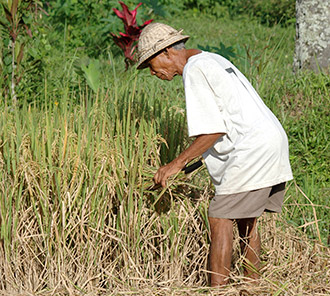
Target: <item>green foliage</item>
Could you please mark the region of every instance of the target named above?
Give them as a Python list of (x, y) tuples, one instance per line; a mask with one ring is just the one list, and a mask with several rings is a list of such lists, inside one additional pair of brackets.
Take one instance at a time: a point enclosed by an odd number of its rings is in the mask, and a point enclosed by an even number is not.
[[(28, 94), (34, 79), (40, 80), (39, 76), (41, 59), (35, 56), (38, 51), (42, 50), (42, 46), (35, 46), (41, 41), (50, 50), (50, 46), (45, 39), (45, 35), (39, 37), (38, 27), (43, 16), (44, 12), (39, 1), (21, 1), (15, 0), (13, 1), (1, 1), (0, 18), (0, 35), (1, 39), (0, 46), (0, 68), (1, 72), (0, 81), (0, 86), (2, 91), (2, 95), (6, 97), (10, 95), (14, 103), (21, 95), (21, 90), (26, 89), (24, 94)], [(25, 80), (29, 80), (29, 86), (23, 84)]]
[[(161, 3), (161, 1), (155, 0), (143, 0), (145, 1), (141, 1), (151, 10), (149, 13), (152, 13), (157, 16), (164, 17), (164, 18), (169, 16), (170, 14), (166, 6)], [(176, 6), (175, 11), (178, 12), (181, 10)]]
[(221, 55), (227, 59), (232, 61), (233, 59), (237, 57), (237, 53), (236, 55), (235, 50), (232, 46), (226, 47), (221, 41), (220, 43), (220, 47), (211, 46), (207, 45), (205, 47), (200, 45), (198, 45), (198, 48), (204, 51), (207, 51), (219, 54), (220, 55)]
[(273, 25), (279, 23), (286, 26), (292, 24), (295, 20), (295, 0), (248, 0), (250, 1), (242, 0), (184, 0), (180, 1), (170, 0), (163, 0), (158, 1), (165, 6), (167, 10), (174, 14), (176, 13), (180, 14), (187, 9), (196, 15), (202, 13), (219, 18), (226, 16), (234, 18), (242, 14), (247, 14), (256, 17), (262, 24)]
[(330, 123), (329, 119), (330, 113), (328, 107), (330, 103), (330, 79), (328, 75), (324, 74), (317, 74), (305, 72), (298, 75), (290, 86), (286, 85), (286, 98), (285, 103), (290, 116), (286, 119), (290, 124), (289, 137), (291, 144), (293, 165), (296, 172), (300, 172), (296, 176), (297, 183), (303, 182), (308, 175), (311, 178), (317, 178), (317, 182), (325, 186), (330, 183), (330, 177), (328, 173), (330, 170), (330, 162), (328, 161), (330, 157), (329, 137)]
[(118, 3), (113, 0), (109, 1), (81, 0), (58, 0), (50, 2), (47, 11), (50, 16), (49, 21), (53, 26), (59, 37), (56, 42), (59, 46), (68, 48), (66, 50), (81, 48), (89, 55), (87, 56), (98, 57), (102, 53), (111, 39), (109, 33), (112, 31), (116, 31), (119, 27), (120, 23), (115, 20), (112, 10)]
[(75, 63), (75, 68), (77, 73), (79, 74), (83, 74), (90, 88), (96, 93), (97, 93), (100, 86), (100, 79), (101, 75), (100, 66), (100, 61), (96, 59), (90, 59), (86, 57), (85, 57)]
[[(274, 70), (267, 65), (264, 75), (266, 82), (262, 87), (262, 95), (267, 103), (283, 124), (289, 138), (290, 160), (295, 180), (303, 194), (297, 196), (297, 188), (291, 187), (287, 195), (287, 219), (296, 226), (309, 225), (318, 219), (314, 227), (304, 227), (304, 231), (312, 238), (317, 238), (327, 244), (329, 220), (328, 216), (329, 208), (323, 206), (328, 206), (330, 178), (328, 173), (330, 169), (329, 135), (330, 123), (329, 119), (330, 101), (330, 77), (324, 73), (317, 74), (310, 72), (303, 72), (293, 76), (290, 63), (290, 72), (276, 75)], [(287, 48), (283, 48), (282, 60), (286, 59)], [(276, 68), (272, 62), (272, 67)]]
[(255, 16), (264, 24), (273, 25), (279, 23), (285, 25), (289, 25), (295, 22), (295, 0), (273, 0), (269, 1), (257, 0), (251, 1), (241, 1), (246, 4), (244, 8), (251, 14)]
[[(119, 8), (119, 4), (117, 0), (104, 1), (100, 0), (57, 0), (49, 3), (47, 10), (50, 16), (49, 21), (57, 34), (51, 41), (58, 46), (63, 47), (67, 51), (73, 52), (77, 50), (93, 58), (97, 58), (101, 55), (106, 54), (106, 50), (114, 45), (111, 37), (110, 32), (119, 32), (122, 28), (122, 22), (115, 15), (113, 8)], [(142, 5), (137, 16), (138, 23), (142, 23), (142, 19), (146, 17), (147, 13), (145, 12), (146, 6)], [(140, 1), (123, 1), (130, 7), (138, 4)], [(115, 54), (121, 54), (120, 49), (113, 49)]]

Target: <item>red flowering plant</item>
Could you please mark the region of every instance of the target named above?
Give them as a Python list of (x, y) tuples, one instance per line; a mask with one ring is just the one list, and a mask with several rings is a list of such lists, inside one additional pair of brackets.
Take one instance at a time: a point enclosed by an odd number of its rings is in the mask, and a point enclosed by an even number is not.
[(125, 57), (126, 71), (128, 67), (136, 62), (135, 56), (135, 52), (137, 48), (137, 42), (141, 33), (142, 29), (147, 25), (153, 21), (152, 19), (144, 22), (142, 25), (138, 26), (136, 20), (137, 10), (143, 3), (139, 3), (134, 10), (130, 11), (126, 5), (121, 1), (119, 1), (120, 5), (121, 5), (123, 10), (121, 12), (117, 9), (113, 8), (113, 10), (119, 18), (123, 21), (124, 25), (125, 33), (120, 32), (119, 36), (115, 34), (111, 33), (111, 35), (115, 43), (123, 50)]

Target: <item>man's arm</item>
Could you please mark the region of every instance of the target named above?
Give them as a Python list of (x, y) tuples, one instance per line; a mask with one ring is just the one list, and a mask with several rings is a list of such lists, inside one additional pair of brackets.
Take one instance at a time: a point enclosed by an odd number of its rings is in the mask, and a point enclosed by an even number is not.
[(214, 143), (218, 140), (218, 138), (225, 135), (224, 133), (216, 133), (214, 134), (206, 134), (197, 136), (191, 145), (176, 158), (172, 161), (166, 165), (159, 168), (155, 175), (153, 179), (156, 184), (161, 184), (162, 188), (166, 186), (166, 180), (171, 176), (177, 173), (188, 163), (193, 159), (201, 155), (211, 147), (212, 147)]

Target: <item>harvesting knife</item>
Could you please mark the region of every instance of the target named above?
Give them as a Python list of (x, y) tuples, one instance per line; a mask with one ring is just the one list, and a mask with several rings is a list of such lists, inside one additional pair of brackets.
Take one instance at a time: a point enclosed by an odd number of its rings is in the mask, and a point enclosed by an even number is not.
[(199, 168), (199, 167), (203, 165), (203, 161), (202, 160), (198, 160), (198, 161), (188, 166), (186, 166), (181, 170), (186, 174), (190, 173), (194, 171)]

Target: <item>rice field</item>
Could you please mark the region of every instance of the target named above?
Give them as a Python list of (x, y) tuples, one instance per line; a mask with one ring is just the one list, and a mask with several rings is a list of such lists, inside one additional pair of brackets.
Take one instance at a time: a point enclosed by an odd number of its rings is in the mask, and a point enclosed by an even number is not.
[[(259, 221), (263, 247), (261, 278), (256, 286), (244, 281), (242, 266), (243, 262), (236, 237), (230, 285), (222, 289), (208, 288), (207, 260), (209, 244), (209, 231), (207, 219), (208, 202), (213, 190), (204, 167), (189, 175), (179, 174), (171, 179), (167, 189), (151, 190), (152, 176), (160, 165), (169, 161), (188, 145), (184, 104), (184, 94), (179, 78), (170, 83), (156, 80), (145, 71), (137, 72), (134, 68), (124, 73), (121, 59), (109, 53), (102, 69), (101, 87), (96, 93), (77, 77), (72, 66), (76, 56), (68, 56), (59, 66), (66, 68), (65, 76), (55, 76), (58, 69), (41, 81), (43, 92), (37, 95), (43, 99), (27, 98), (17, 107), (12, 106), (8, 98), (1, 97), (0, 132), (0, 292), (4, 295), (198, 295), (330, 295), (329, 203), (329, 76), (325, 74), (302, 73), (295, 76), (290, 69), (293, 51), (293, 29), (265, 28), (251, 21), (243, 20), (231, 23), (230, 31), (225, 22), (217, 21), (221, 32), (209, 28), (215, 24), (208, 24), (199, 29), (195, 19), (176, 20), (171, 25), (186, 28), (187, 33), (192, 35), (190, 46), (195, 47), (201, 44), (219, 45), (219, 33), (225, 44), (246, 44), (250, 49), (235, 60), (280, 120), (289, 135), (291, 158), (295, 179), (288, 184), (283, 212), (279, 215), (265, 214)], [(241, 39), (233, 39), (236, 33), (242, 35)]]

